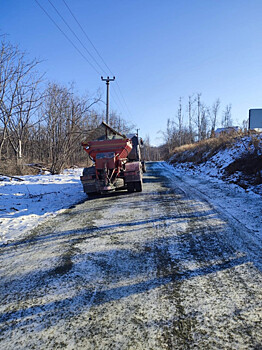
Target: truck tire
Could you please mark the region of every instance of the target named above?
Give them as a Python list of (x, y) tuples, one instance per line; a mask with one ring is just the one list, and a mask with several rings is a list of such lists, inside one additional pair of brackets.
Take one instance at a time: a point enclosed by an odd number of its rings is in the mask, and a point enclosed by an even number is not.
[(89, 175), (93, 176), (94, 179), (96, 175), (96, 173), (95, 166), (91, 166), (91, 167), (84, 168), (83, 171), (83, 176), (87, 176)]
[(90, 199), (91, 201), (91, 199), (95, 199), (99, 197), (99, 193), (97, 192), (91, 192), (93, 193), (88, 193), (87, 195), (89, 200)]
[(127, 184), (127, 189), (129, 193), (135, 192), (134, 191), (135, 187), (133, 182), (131, 182)]
[(135, 188), (136, 192), (142, 192), (142, 181), (140, 180), (139, 182), (135, 182)]

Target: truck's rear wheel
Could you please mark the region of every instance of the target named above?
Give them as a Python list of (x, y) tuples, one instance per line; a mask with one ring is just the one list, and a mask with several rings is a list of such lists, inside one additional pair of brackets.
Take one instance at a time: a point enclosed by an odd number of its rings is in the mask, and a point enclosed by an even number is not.
[(95, 198), (99, 197), (99, 193), (97, 192), (91, 192), (93, 193), (89, 193), (87, 194), (89, 199), (97, 199)]
[(135, 189), (137, 192), (141, 192), (142, 190), (142, 181), (138, 181), (140, 182), (135, 182)]
[(134, 183), (131, 182), (127, 184), (127, 189), (129, 193), (130, 193), (134, 192), (135, 186), (134, 188)]

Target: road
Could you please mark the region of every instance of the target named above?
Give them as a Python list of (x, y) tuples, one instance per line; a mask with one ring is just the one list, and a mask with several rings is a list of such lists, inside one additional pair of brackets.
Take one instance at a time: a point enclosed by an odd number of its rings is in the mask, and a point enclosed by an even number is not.
[(242, 226), (216, 208), (195, 188), (191, 188), (178, 177), (166, 176), (160, 163), (150, 163), (144, 178), (143, 192), (130, 194), (122, 192), (87, 200), (78, 204), (35, 228), (26, 239), (11, 242), (0, 249), (0, 350), (17, 349), (100, 349), (129, 350), (192, 349), (262, 349), (262, 279), (261, 242)]

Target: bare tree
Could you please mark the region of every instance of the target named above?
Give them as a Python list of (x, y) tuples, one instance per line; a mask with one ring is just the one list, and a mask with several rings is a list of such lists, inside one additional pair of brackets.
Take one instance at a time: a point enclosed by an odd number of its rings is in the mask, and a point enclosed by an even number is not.
[(206, 138), (207, 137), (207, 133), (208, 123), (207, 118), (210, 113), (208, 107), (205, 106), (201, 101), (201, 94), (199, 93), (198, 92), (196, 100), (197, 104), (197, 116), (196, 120), (197, 136), (197, 140), (199, 141)]
[(201, 110), (200, 127), (200, 139), (203, 140), (207, 138), (208, 132), (208, 118), (210, 114), (209, 108), (202, 104), (201, 106)]
[(229, 105), (226, 106), (225, 109), (223, 113), (222, 119), (222, 123), (223, 127), (228, 127), (232, 126), (232, 120), (231, 111), (232, 107), (230, 103)]
[(220, 100), (219, 98), (213, 103), (212, 108), (212, 113), (210, 113), (211, 125), (211, 134), (213, 135), (216, 129), (218, 114), (218, 113), (220, 106)]
[(167, 146), (168, 153), (172, 153), (171, 152), (175, 146), (176, 142), (175, 140), (177, 131), (174, 124), (174, 121), (169, 118), (168, 117), (166, 131), (167, 132), (163, 133), (165, 141), (165, 142)]
[(143, 139), (143, 146), (141, 150), (141, 155), (143, 160), (151, 160), (151, 152), (150, 139), (149, 135), (145, 135), (147, 136)]
[(199, 92), (197, 95), (197, 129), (198, 141), (202, 140), (201, 139), (201, 95)]
[[(46, 94), (47, 95), (44, 106), (44, 113), (47, 132), (47, 148), (48, 160), (50, 164), (51, 174), (60, 173), (63, 168), (70, 163), (70, 160), (74, 159), (77, 152), (80, 148), (81, 140), (84, 136), (86, 130), (86, 126), (89, 128), (94, 127), (94, 117), (97, 116), (91, 109), (92, 106), (100, 101), (100, 96), (90, 100), (77, 97), (71, 89), (55, 84), (49, 84)], [(91, 116), (91, 121), (87, 119)]]
[(194, 142), (194, 138), (193, 125), (192, 121), (193, 117), (193, 107), (195, 100), (192, 96), (189, 96), (188, 99), (188, 121), (189, 129), (190, 139), (190, 143)]
[[(33, 161), (45, 163), (50, 166), (52, 173), (58, 173), (66, 166), (79, 161), (87, 161), (81, 146), (81, 141), (85, 140), (86, 132), (97, 127), (103, 121), (103, 115), (95, 109), (101, 100), (101, 94), (97, 93), (93, 96), (80, 97), (74, 92), (73, 85), (69, 88), (50, 83), (44, 92), (40, 83), (42, 78), (37, 71), (39, 61), (27, 59), (26, 55), (17, 48), (9, 43), (2, 41), (0, 45), (0, 159), (4, 156), (12, 161), (15, 165)], [(112, 127), (125, 134), (130, 132), (134, 127), (115, 112), (111, 114)], [(15, 169), (21, 170), (20, 167)]]
[(0, 86), (0, 120), (3, 126), (3, 136), (1, 141), (0, 152), (7, 138), (18, 160), (22, 158), (22, 143), (24, 134), (27, 127), (28, 127), (35, 110), (39, 107), (41, 96), (38, 89), (38, 85), (40, 81), (40, 77), (36, 71), (36, 66), (40, 63), (37, 60), (27, 61), (25, 54), (21, 52), (10, 44), (2, 43), (1, 50), (1, 63), (0, 71), (1, 75)]
[(147, 136), (143, 139), (143, 145), (141, 149), (141, 154), (142, 160), (149, 161), (159, 161), (163, 158), (161, 152), (161, 147), (153, 146), (151, 144), (149, 135), (145, 135)]
[(8, 128), (9, 122), (14, 105), (15, 102), (12, 93), (15, 87), (13, 83), (15, 77), (16, 71), (16, 62), (18, 54), (18, 49), (9, 44), (3, 41), (1, 42), (0, 57), (0, 122), (2, 126), (2, 130), (0, 144), (0, 160), (2, 156), (2, 151), (4, 144), (8, 137)]
[(242, 128), (243, 132), (247, 132), (248, 130), (249, 123), (249, 119), (244, 119), (242, 123)]
[(131, 133), (133, 131), (135, 127), (133, 124), (129, 123), (123, 118), (115, 111), (112, 111), (110, 114), (110, 126), (115, 129), (119, 132), (125, 134)]
[(179, 100), (179, 104), (177, 116), (178, 118), (178, 124), (179, 140), (179, 144), (181, 147), (182, 143), (183, 127), (183, 123), (182, 106), (182, 99), (180, 96)]
[[(16, 154), (17, 159), (22, 159), (22, 144), (27, 128), (31, 127), (30, 123), (36, 111), (40, 107), (42, 97), (40, 92), (38, 88), (40, 81), (39, 77), (35, 77), (34, 75), (28, 73), (27, 79), (23, 79), (19, 85), (17, 89), (16, 100), (16, 107), (13, 112), (9, 122), (9, 140), (11, 145), (13, 149)], [(31, 62), (33, 64), (29, 69), (33, 69), (35, 63)]]

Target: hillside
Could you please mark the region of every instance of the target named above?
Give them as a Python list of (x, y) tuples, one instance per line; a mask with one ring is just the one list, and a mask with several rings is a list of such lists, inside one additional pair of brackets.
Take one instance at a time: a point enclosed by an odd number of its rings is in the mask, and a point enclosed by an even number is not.
[(169, 163), (178, 168), (186, 169), (189, 173), (202, 174), (221, 179), (224, 181), (236, 184), (248, 191), (252, 191), (258, 194), (262, 195), (262, 134), (251, 134), (249, 135), (221, 135), (220, 137), (208, 139), (195, 144), (185, 145), (174, 149), (173, 156), (169, 159)]

